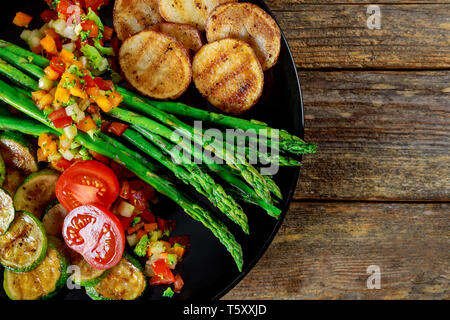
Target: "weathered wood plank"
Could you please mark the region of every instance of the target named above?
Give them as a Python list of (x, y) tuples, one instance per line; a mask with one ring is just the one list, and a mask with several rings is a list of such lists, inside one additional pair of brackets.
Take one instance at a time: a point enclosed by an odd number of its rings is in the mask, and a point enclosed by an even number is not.
[(305, 156), (295, 196), (296, 199), (410, 200), (450, 200), (450, 72), (446, 71), (434, 72), (299, 72), (305, 107), (305, 138), (318, 144), (318, 154)]
[(357, 5), (364, 4), (396, 4), (394, 5), (403, 4), (422, 4), (426, 5), (433, 4), (449, 4), (450, 2), (449, 0), (266, 0), (266, 2), (271, 9), (271, 10), (278, 11), (284, 10), (285, 11), (296, 10), (303, 5), (309, 4), (313, 5), (328, 4), (353, 4)]
[(366, 13), (367, 5), (310, 5), (306, 4), (292, 7), (286, 6), (285, 11), (278, 11), (274, 13), (289, 42), (297, 67), (306, 69), (339, 68), (411, 69), (437, 69), (450, 67), (450, 4), (426, 5), (380, 5), (381, 15), (381, 29), (370, 30), (367, 26), (367, 20), (370, 15)]
[[(279, 232), (268, 250), (256, 266), (237, 287), (224, 297), (224, 299), (415, 299), (449, 299), (450, 272), (450, 226), (448, 216), (450, 204), (395, 204), (373, 203), (322, 203), (294, 202)], [(367, 290), (367, 268), (371, 265), (380, 266), (381, 276), (381, 290)]]

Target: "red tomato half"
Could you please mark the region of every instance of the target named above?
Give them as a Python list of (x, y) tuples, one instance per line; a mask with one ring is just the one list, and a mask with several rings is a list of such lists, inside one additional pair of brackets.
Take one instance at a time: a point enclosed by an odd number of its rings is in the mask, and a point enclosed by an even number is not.
[(117, 177), (111, 169), (103, 163), (93, 160), (79, 161), (63, 173), (58, 180), (56, 187), (56, 195), (59, 201), (68, 212), (82, 205), (95, 203), (100, 205), (109, 209), (119, 194), (119, 183)]
[(108, 209), (99, 205), (85, 205), (72, 210), (65, 218), (63, 226), (63, 236), (68, 247), (81, 254), (90, 265), (98, 269), (109, 269), (118, 263), (122, 257), (125, 245), (125, 238), (123, 229), (117, 217), (112, 214)]
[(160, 259), (154, 262), (153, 262), (151, 266), (155, 275), (149, 281), (150, 285), (154, 285), (169, 284), (174, 283), (175, 279), (175, 278), (173, 274), (167, 265), (164, 259)]

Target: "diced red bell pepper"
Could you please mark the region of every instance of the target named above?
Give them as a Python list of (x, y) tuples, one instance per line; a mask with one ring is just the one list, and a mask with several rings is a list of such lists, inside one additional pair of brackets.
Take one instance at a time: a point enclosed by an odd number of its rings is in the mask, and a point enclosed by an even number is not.
[(129, 199), (130, 195), (130, 190), (131, 192), (130, 186), (128, 182), (129, 181), (124, 181), (123, 183), (122, 181), (121, 190), (119, 196), (124, 199)]
[(110, 159), (105, 156), (102, 155), (93, 151), (89, 150), (89, 152), (92, 156), (95, 159), (109, 166), (110, 162)]
[(66, 117), (67, 117), (67, 114), (64, 108), (60, 109), (59, 109), (49, 114), (48, 118), (52, 121), (54, 121), (61, 118)]
[(128, 125), (126, 124), (121, 123), (117, 122), (112, 122), (108, 129), (108, 132), (114, 133), (115, 135), (120, 136), (123, 134), (128, 127)]
[(89, 37), (92, 38), (97, 38), (99, 35), (99, 28), (95, 23), (94, 21), (90, 20), (86, 20), (82, 22), (81, 25), (83, 31), (90, 31), (89, 33)]
[(142, 228), (143, 228), (144, 224), (144, 222), (143, 224), (142, 222), (137, 224), (133, 227), (128, 227), (127, 232), (129, 234), (135, 233), (136, 232)]
[(135, 206), (136, 209), (140, 211), (144, 210), (146, 207), (147, 200), (144, 195), (144, 192), (142, 191), (138, 191), (132, 190), (130, 194), (129, 200), (132, 205)]
[(50, 67), (56, 72), (61, 75), (65, 72), (65, 64), (61, 58), (57, 56), (53, 56), (50, 62)]
[(130, 227), (132, 220), (133, 222), (134, 216), (130, 217), (127, 217), (119, 216), (119, 220), (124, 230), (128, 230)]
[(90, 8), (94, 11), (96, 11), (104, 4), (104, 0), (85, 0), (85, 8)]
[(112, 38), (114, 31), (115, 30), (106, 26), (104, 26), (103, 37), (104, 40), (106, 41), (110, 41)]
[(190, 237), (187, 235), (183, 235), (185, 236), (174, 236), (169, 238), (169, 242), (171, 245), (172, 246), (176, 243), (177, 243), (187, 248), (190, 246)]
[(176, 293), (180, 293), (182, 288), (184, 284), (184, 282), (180, 274), (178, 272), (175, 276), (174, 288), (174, 292)]
[(41, 13), (40, 18), (46, 23), (51, 22), (49, 21), (53, 20), (57, 19), (57, 14), (54, 10), (46, 9)]
[(111, 41), (111, 47), (112, 47), (116, 57), (120, 56), (119, 55), (120, 47), (120, 41), (117, 37), (113, 37)]
[(156, 218), (155, 217), (148, 209), (145, 209), (141, 212), (140, 217), (148, 223), (154, 223), (156, 222)]
[(112, 90), (114, 87), (114, 85), (112, 81), (110, 80), (103, 80), (102, 78), (98, 77), (97, 76), (94, 80), (97, 86), (102, 90), (108, 91), (106, 90)]
[(164, 259), (160, 259), (152, 263), (152, 268), (155, 275), (149, 281), (150, 285), (170, 284), (175, 282), (175, 278), (173, 274), (167, 265)]
[(175, 229), (176, 223), (174, 220), (166, 220), (158, 217), (157, 219), (158, 227), (160, 230), (164, 232), (167, 231), (171, 232), (172, 231)]
[(67, 160), (67, 159), (62, 158), (58, 160), (56, 164), (58, 168), (60, 168), (64, 170), (68, 169), (72, 164), (72, 162)]
[(84, 86), (88, 88), (92, 88), (96, 86), (94, 79), (89, 75), (85, 74), (82, 78), (84, 81)]
[(72, 125), (73, 121), (71, 117), (67, 116), (65, 117), (59, 118), (53, 121), (53, 125), (57, 128), (64, 128), (69, 126)]
[(71, 1), (67, 0), (61, 0), (57, 5), (57, 12), (64, 15), (69, 15), (68, 9), (73, 3)]

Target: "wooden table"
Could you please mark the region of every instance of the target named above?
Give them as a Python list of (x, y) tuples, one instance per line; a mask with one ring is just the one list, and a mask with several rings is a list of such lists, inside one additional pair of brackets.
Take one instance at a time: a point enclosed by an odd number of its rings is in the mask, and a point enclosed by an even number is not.
[[(297, 65), (303, 91), (306, 119), (305, 139), (319, 144), (317, 155), (305, 157), (293, 202), (278, 235), (256, 267), (223, 299), (450, 299), (450, 291), (450, 77), (450, 0), (269, 0), (269, 4), (288, 39)], [(368, 18), (367, 9), (370, 4), (377, 4), (381, 13), (381, 29), (370, 30), (366, 24)], [(380, 267), (381, 289), (367, 289), (368, 269), (371, 264)]]

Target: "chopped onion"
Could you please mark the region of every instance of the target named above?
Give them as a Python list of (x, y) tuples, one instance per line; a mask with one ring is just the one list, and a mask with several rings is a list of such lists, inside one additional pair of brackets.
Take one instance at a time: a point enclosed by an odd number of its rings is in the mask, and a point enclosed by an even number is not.
[(44, 76), (39, 79), (39, 88), (43, 90), (47, 90), (47, 91), (53, 88), (53, 81), (52, 81), (45, 76)]
[(68, 139), (72, 140), (77, 134), (77, 127), (75, 125), (71, 125), (71, 126), (66, 127), (63, 129), (64, 133), (67, 137)]
[(49, 25), (47, 23), (43, 25), (39, 30), (41, 34), (42, 36), (46, 30), (49, 29)]
[(56, 153), (52, 155), (49, 155), (48, 157), (48, 161), (50, 162), (59, 160), (62, 158), (61, 154), (57, 153)]
[(23, 30), (20, 36), (21, 39), (27, 42), (28, 42), (31, 36), (32, 32), (33, 31), (27, 30)]
[(88, 60), (86, 56), (81, 56), (79, 60), (83, 64), (83, 68), (86, 68), (88, 64)]
[(121, 201), (121, 202), (117, 210), (120, 215), (124, 217), (131, 217), (134, 211), (135, 207), (129, 203), (125, 201)]
[(40, 41), (42, 37), (41, 32), (40, 34), (39, 30), (35, 29), (36, 30), (31, 31), (30, 37), (28, 41), (29, 46), (32, 48), (34, 48), (40, 45)]
[(62, 135), (60, 139), (60, 145), (63, 150), (66, 150), (71, 146), (72, 140), (68, 139), (65, 135)]
[(70, 26), (67, 26), (64, 30), (62, 35), (65, 37), (75, 41), (78, 37), (76, 33), (75, 32), (74, 27)]
[(54, 20), (49, 23), (50, 27), (52, 27), (58, 34), (63, 35), (64, 35), (64, 32), (67, 26), (66, 21), (62, 19), (56, 19), (58, 20)]
[(64, 44), (62, 45), (63, 49), (73, 52), (75, 48), (75, 46), (73, 42), (69, 42), (71, 43)]
[(81, 35), (80, 34), (82, 30), (82, 28), (81, 24), (79, 24), (75, 26), (74, 30), (77, 35)]
[(128, 244), (132, 247), (136, 245), (137, 244), (139, 240), (136, 233), (134, 233), (130, 235), (127, 235), (127, 240)]
[(64, 150), (66, 151), (61, 150), (59, 150), (64, 152), (61, 152), (61, 153), (64, 159), (68, 160), (69, 161), (73, 160), (74, 156), (74, 154), (69, 150)]
[(85, 113), (79, 109), (78, 105), (75, 103), (65, 108), (66, 112), (67, 115), (72, 117), (74, 120), (77, 123), (85, 118)]
[(84, 111), (90, 106), (90, 102), (87, 98), (86, 100), (82, 100), (79, 104), (79, 109), (82, 111)]
[[(146, 261), (145, 268), (145, 274), (149, 277), (151, 277), (155, 275), (152, 267), (152, 263), (156, 261), (160, 258), (160, 255), (152, 255), (150, 259)], [(152, 262), (152, 258), (155, 256), (157, 256), (157, 259), (153, 261)]]
[(103, 58), (102, 63), (98, 68), (98, 70), (102, 72), (106, 70), (109, 65), (108, 60), (105, 58)]

